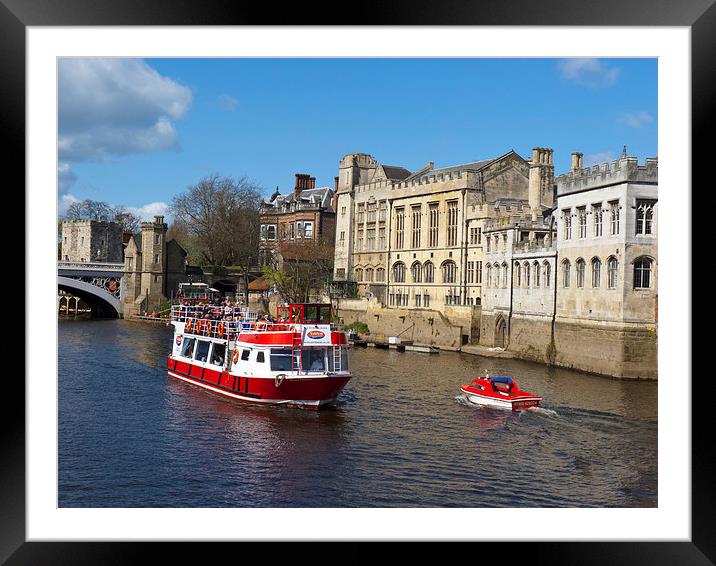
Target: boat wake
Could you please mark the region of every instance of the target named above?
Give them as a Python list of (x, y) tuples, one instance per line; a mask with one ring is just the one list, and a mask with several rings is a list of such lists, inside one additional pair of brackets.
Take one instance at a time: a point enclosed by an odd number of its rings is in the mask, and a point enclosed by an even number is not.
[[(488, 410), (492, 409), (501, 410), (507, 412), (512, 412), (512, 410), (508, 408), (504, 408), (482, 405), (478, 403), (471, 402), (465, 394), (457, 394), (454, 398), (457, 403), (477, 410), (488, 409)], [(519, 413), (526, 411), (548, 417), (559, 417), (560, 415), (554, 410), (541, 407), (532, 407), (515, 412)]]

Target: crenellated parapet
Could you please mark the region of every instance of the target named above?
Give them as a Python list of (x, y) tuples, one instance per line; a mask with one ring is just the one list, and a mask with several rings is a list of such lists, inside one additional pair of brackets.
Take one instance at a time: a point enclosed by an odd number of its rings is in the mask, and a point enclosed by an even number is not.
[[(579, 166), (555, 178), (555, 182), (557, 186), (557, 194), (561, 196), (570, 193), (603, 186), (627, 182), (636, 183), (658, 183), (658, 158), (646, 158), (644, 165), (639, 165), (637, 157), (629, 156), (616, 160), (583, 168)], [(577, 165), (581, 165), (580, 158)]]

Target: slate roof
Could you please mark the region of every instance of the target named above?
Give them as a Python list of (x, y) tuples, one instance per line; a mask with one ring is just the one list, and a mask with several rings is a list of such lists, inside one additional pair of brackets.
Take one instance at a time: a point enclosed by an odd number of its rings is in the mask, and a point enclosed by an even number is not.
[(390, 180), (402, 180), (406, 178), (412, 174), (408, 169), (398, 166), (382, 165), (382, 166), (387, 178)]

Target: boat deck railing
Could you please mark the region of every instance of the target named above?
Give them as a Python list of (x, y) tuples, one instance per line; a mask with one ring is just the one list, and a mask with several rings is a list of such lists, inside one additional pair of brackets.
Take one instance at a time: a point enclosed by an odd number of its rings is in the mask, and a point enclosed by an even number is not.
[[(171, 311), (171, 321), (185, 322), (184, 333), (217, 338), (234, 339), (242, 332), (283, 332), (300, 333), (303, 326), (314, 326), (310, 323), (301, 324), (286, 321), (276, 322), (267, 321), (258, 319), (258, 314), (243, 307), (235, 307), (229, 312), (218, 306), (207, 307), (180, 305), (173, 305)], [(331, 330), (336, 330), (335, 324), (330, 323)]]

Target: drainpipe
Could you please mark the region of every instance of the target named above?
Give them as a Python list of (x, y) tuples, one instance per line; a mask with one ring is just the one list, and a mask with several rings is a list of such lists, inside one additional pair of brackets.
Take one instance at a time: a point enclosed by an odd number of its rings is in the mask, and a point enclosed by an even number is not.
[(462, 213), (464, 221), (463, 239), (462, 246), (464, 250), (464, 257), (461, 253), (461, 272), (463, 281), (462, 300), (463, 305), (466, 304), (467, 290), (467, 275), (466, 271), (467, 259), (467, 245), (468, 241), (467, 237), (469, 220), (466, 219), (465, 199), (466, 193), (466, 187), (462, 191)]
[[(515, 256), (511, 255), (510, 260), (510, 295), (509, 308), (507, 330), (507, 338), (505, 346), (505, 351), (509, 347), (511, 331), (511, 319), (513, 311), (513, 302), (514, 280), (514, 257)], [(514, 227), (513, 230), (513, 239), (512, 246), (514, 249)]]

